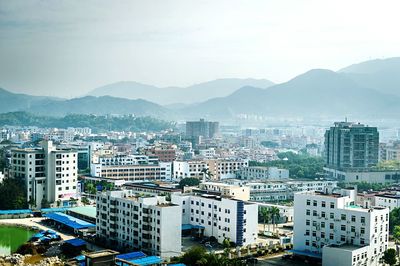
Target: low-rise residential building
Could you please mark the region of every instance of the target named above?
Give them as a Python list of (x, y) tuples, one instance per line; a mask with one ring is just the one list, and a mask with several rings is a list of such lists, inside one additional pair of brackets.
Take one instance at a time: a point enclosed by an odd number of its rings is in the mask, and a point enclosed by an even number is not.
[(208, 166), (209, 171), (212, 173), (212, 177), (214, 180), (218, 180), (231, 178), (235, 178), (237, 173), (241, 168), (248, 167), (248, 165), (249, 161), (240, 159), (235, 160), (225, 159), (220, 159), (216, 160), (207, 160)]
[(307, 191), (325, 191), (337, 187), (337, 181), (323, 180), (292, 180), (288, 181), (278, 181), (256, 182), (246, 183), (245, 185), (250, 188), (250, 200), (258, 202), (274, 202), (285, 201), (294, 199), (294, 193), (298, 192)]
[(258, 208), (257, 204), (222, 196), (207, 194), (173, 194), (171, 197), (172, 203), (179, 205), (182, 209), (182, 225), (188, 225), (195, 226), (201, 229), (203, 235), (209, 237), (214, 236), (221, 244), (226, 238), (240, 246), (256, 243), (258, 228)]
[(148, 254), (157, 255), (163, 257), (169, 257), (176, 256), (181, 254), (181, 241), (182, 211), (180, 206), (171, 203), (165, 200), (165, 197), (155, 196), (141, 196), (129, 190), (116, 191), (98, 192), (96, 201), (97, 209), (96, 234), (108, 245), (120, 249), (133, 249), (142, 250)]
[[(389, 209), (381, 207), (364, 208), (355, 204), (356, 196), (356, 191), (353, 189), (342, 189), (340, 193), (308, 191), (295, 194), (294, 205), (294, 253), (322, 258), (323, 265), (379, 265), (379, 262), (384, 252), (388, 247), (389, 225)], [(332, 258), (340, 258), (335, 260), (333, 264)]]
[(174, 161), (173, 164), (173, 178), (177, 180), (179, 180), (185, 178), (203, 178), (205, 169), (208, 169), (208, 163), (204, 161), (199, 161), (191, 160), (189, 161)]
[(373, 205), (387, 208), (391, 211), (395, 208), (399, 208), (400, 206), (400, 194), (386, 193), (384, 194), (379, 194), (375, 195), (375, 204)]
[(280, 169), (276, 167), (270, 167), (252, 166), (248, 166), (250, 167), (245, 167), (240, 169), (240, 171), (238, 171), (238, 176), (240, 179), (247, 180), (256, 180), (275, 179), (279, 180), (282, 179), (288, 179), (289, 177), (289, 170), (285, 169)]
[(326, 176), (330, 178), (334, 178), (341, 182), (350, 183), (362, 182), (373, 183), (381, 183), (379, 184), (398, 182), (400, 179), (400, 170), (388, 170), (370, 169), (348, 170), (339, 170), (327, 168), (324, 168)]

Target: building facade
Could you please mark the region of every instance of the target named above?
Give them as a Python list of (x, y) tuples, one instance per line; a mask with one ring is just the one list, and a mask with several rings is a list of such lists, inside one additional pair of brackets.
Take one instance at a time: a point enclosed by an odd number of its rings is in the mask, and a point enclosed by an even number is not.
[(331, 252), (337, 252), (334, 254), (343, 254), (349, 251), (349, 245), (351, 250), (355, 250), (342, 265), (351, 265), (355, 262), (359, 265), (379, 265), (379, 261), (385, 251), (388, 247), (389, 227), (389, 209), (380, 207), (364, 208), (355, 204), (356, 196), (356, 191), (353, 189), (343, 189), (338, 193), (326, 193), (310, 191), (295, 194), (294, 205), (294, 251), (323, 259), (323, 265), (333, 265), (331, 261), (327, 261), (327, 258), (332, 257)]
[(379, 153), (379, 133), (376, 127), (370, 127), (362, 124), (358, 124), (347, 122), (336, 122), (333, 127), (332, 127), (325, 132), (325, 163), (326, 167), (336, 169), (361, 168), (368, 168), (374, 166), (378, 163)]
[(170, 196), (173, 203), (182, 207), (182, 224), (186, 224), (196, 226), (203, 228), (203, 235), (209, 237), (214, 236), (220, 244), (226, 239), (236, 243), (236, 245), (243, 246), (255, 243), (257, 238), (258, 228), (258, 206), (254, 203), (208, 194), (182, 194), (180, 195), (174, 194)]
[(212, 138), (216, 137), (219, 133), (219, 122), (215, 122), (205, 121), (204, 119), (200, 119), (200, 121), (187, 121), (186, 124), (186, 136), (189, 138), (195, 138), (200, 137), (207, 138)]
[(123, 250), (130, 250), (135, 249), (144, 251), (148, 254), (157, 255), (163, 257), (169, 257), (176, 256), (181, 254), (181, 232), (182, 212), (180, 206), (172, 204), (164, 199), (166, 197), (154, 196), (139, 196), (128, 189), (120, 191), (116, 191), (98, 192), (96, 198), (97, 210), (96, 233), (99, 237), (103, 239), (107, 245)]
[(31, 149), (13, 149), (11, 152), (11, 162), (10, 177), (22, 180), (26, 187), (26, 191), (27, 199), (35, 206), (40, 208), (44, 201), (53, 204), (58, 201), (69, 201), (70, 197), (76, 197), (78, 180), (77, 172), (78, 170), (77, 163), (77, 152), (70, 149), (59, 149), (53, 145), (52, 141), (44, 141), (41, 148)]
[(278, 180), (283, 179), (288, 179), (289, 177), (289, 170), (285, 169), (280, 169), (276, 167), (270, 167), (252, 166), (248, 166), (250, 167), (245, 167), (241, 168), (238, 172), (238, 176), (240, 179), (247, 180), (255, 180), (272, 179), (276, 179)]

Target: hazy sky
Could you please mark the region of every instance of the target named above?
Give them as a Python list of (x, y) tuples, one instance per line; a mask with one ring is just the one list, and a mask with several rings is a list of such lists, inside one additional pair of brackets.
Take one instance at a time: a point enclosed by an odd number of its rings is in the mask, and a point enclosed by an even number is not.
[(0, 87), (15, 91), (39, 95), (48, 95), (70, 97), (84, 94), (95, 87), (123, 80), (131, 80), (158, 86), (184, 86), (223, 77), (241, 77), (266, 78), (276, 82), (282, 82), (312, 68), (327, 68), (335, 70), (350, 64), (370, 59), (400, 56), (399, 12), (400, 1), (336, 0), (329, 1), (319, 0), (280, 0), (240, 1), (228, 0), (192, 1), (186, 0), (96, 1), (32, 1), (0, 0)]

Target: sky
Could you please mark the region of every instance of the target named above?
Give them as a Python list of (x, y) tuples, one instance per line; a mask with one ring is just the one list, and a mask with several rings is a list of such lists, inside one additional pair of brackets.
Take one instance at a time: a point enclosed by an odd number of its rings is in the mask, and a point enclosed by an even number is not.
[(312, 68), (324, 68), (336, 70), (351, 64), (372, 59), (400, 56), (399, 15), (400, 1), (340, 0), (203, 0), (150, 0), (142, 1), (60, 0), (54, 1), (0, 0), (0, 87), (13, 91), (37, 95), (47, 95), (71, 98), (84, 95), (94, 88), (119, 81), (134, 81), (157, 86), (186, 86), (219, 78), (265, 78), (277, 83), (284, 82)]

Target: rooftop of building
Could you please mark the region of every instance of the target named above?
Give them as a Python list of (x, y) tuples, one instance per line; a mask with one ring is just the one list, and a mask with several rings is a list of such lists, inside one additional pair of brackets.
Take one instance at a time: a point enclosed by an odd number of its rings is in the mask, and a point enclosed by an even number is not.
[(105, 257), (103, 256), (117, 255), (120, 253), (113, 250), (101, 250), (99, 251), (92, 252), (84, 255), (89, 258), (90, 258), (94, 259), (93, 258)]
[(400, 199), (400, 194), (394, 194), (387, 193), (383, 194), (377, 194), (376, 196), (385, 198), (396, 199)]
[(358, 250), (358, 249), (366, 247), (367, 245), (362, 246), (356, 245), (344, 244), (340, 245), (332, 244), (330, 245), (329, 245), (326, 247), (333, 248), (342, 249), (347, 251), (351, 251)]
[(87, 216), (92, 218), (96, 218), (96, 207), (94, 206), (79, 206), (81, 207), (77, 207), (71, 208), (67, 211), (75, 213), (85, 216)]

